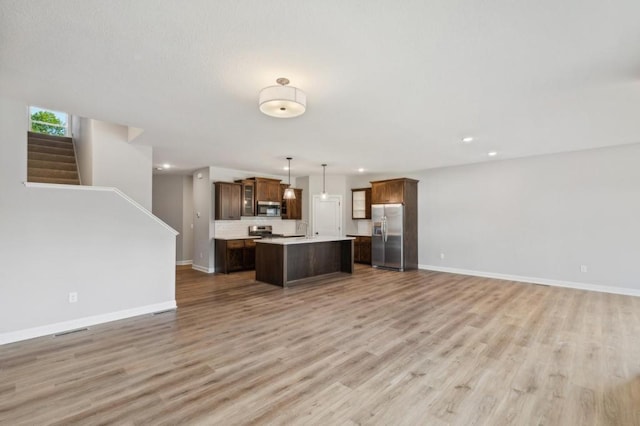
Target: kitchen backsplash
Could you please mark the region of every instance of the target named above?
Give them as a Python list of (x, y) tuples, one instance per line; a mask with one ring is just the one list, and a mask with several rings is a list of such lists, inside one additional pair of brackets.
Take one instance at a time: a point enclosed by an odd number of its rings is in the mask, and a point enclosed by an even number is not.
[(243, 219), (241, 220), (220, 220), (214, 221), (214, 237), (225, 238), (244, 236), (248, 236), (248, 227), (255, 225), (271, 225), (273, 229), (273, 233), (282, 234), (296, 234), (296, 220), (283, 220), (276, 218), (257, 218)]
[(372, 221), (370, 220), (358, 220), (357, 223), (357, 234), (360, 235), (371, 235), (372, 229)]

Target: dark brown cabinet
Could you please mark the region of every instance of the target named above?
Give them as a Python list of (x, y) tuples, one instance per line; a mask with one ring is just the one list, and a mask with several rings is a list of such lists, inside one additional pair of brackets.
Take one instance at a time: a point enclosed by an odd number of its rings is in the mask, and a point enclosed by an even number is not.
[(371, 188), (358, 188), (356, 189), (352, 189), (352, 219), (371, 219)]
[(417, 184), (416, 180), (405, 178), (401, 178), (399, 179), (392, 179), (388, 180), (371, 182), (372, 186), (371, 191), (372, 191), (371, 200), (371, 204), (390, 204), (405, 203), (405, 199), (408, 197), (413, 185)]
[(215, 204), (214, 209), (214, 216), (215, 220), (239, 220), (242, 212), (242, 185), (237, 183), (219, 182), (214, 182), (215, 195), (214, 200)]
[(241, 216), (255, 216), (256, 199), (255, 198), (255, 180), (239, 180), (235, 182), (242, 185), (241, 198), (242, 196), (241, 205)]
[(251, 179), (255, 181), (255, 201), (264, 201), (279, 202), (283, 199), (280, 196), (280, 180), (277, 179), (263, 178), (256, 177), (256, 178)]
[(255, 241), (248, 239), (229, 240), (219, 239), (215, 239), (215, 271), (221, 273), (228, 273), (238, 271), (255, 269)]
[(359, 263), (367, 264), (371, 265), (371, 237), (367, 236), (363, 236), (347, 235), (350, 236), (355, 237), (354, 244), (354, 262)]
[(289, 219), (302, 220), (302, 189), (294, 188), (295, 199), (291, 199), (287, 200), (283, 199), (284, 191), (289, 185), (285, 184), (281, 184), (280, 187), (282, 203), (281, 210), (281, 215), (282, 219)]

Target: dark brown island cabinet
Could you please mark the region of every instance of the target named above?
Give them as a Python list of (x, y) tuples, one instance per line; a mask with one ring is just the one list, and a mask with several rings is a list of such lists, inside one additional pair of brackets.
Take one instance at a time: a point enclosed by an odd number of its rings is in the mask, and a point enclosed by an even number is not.
[(240, 220), (242, 212), (241, 208), (242, 190), (242, 184), (226, 182), (214, 182), (214, 220)]
[(285, 287), (296, 282), (323, 275), (338, 273), (353, 274), (353, 237), (316, 237), (308, 239), (300, 238), (256, 240), (256, 280)]
[(247, 270), (251, 270), (255, 268), (255, 248), (256, 244), (254, 240), (250, 239), (233, 239), (229, 240), (223, 239), (215, 239), (215, 272), (227, 274), (231, 272)]
[(371, 265), (371, 236), (353, 235), (346, 235), (355, 238), (354, 243), (354, 262), (359, 263)]

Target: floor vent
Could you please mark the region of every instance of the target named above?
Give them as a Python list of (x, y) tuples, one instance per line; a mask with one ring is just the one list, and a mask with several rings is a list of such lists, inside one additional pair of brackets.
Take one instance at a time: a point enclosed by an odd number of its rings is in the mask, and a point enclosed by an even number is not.
[(76, 329), (62, 332), (60, 333), (54, 334), (54, 337), (58, 337), (76, 333), (86, 331), (88, 331), (88, 328), (79, 328), (81, 329)]

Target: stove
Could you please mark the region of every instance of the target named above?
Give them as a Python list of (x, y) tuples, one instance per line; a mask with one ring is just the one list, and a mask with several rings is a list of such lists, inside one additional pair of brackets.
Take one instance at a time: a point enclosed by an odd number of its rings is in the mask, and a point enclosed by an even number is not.
[(284, 234), (274, 234), (272, 231), (272, 225), (256, 225), (248, 227), (248, 236), (258, 236), (264, 238), (279, 238), (284, 237)]

